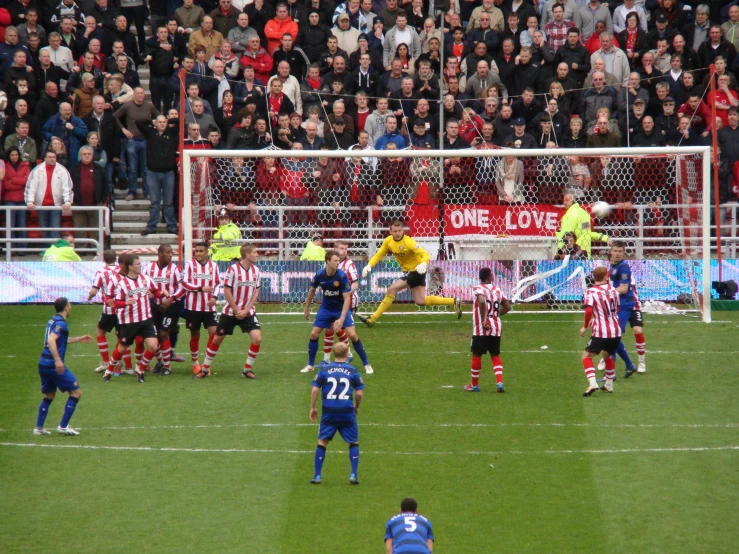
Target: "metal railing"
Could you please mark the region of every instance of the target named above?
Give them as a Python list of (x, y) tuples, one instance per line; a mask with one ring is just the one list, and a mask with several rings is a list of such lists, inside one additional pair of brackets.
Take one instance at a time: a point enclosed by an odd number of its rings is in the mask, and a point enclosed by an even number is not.
[[(35, 207), (34, 211), (45, 211), (98, 212), (98, 227), (27, 227), (12, 227), (10, 213), (20, 211), (31, 212), (26, 206), (0, 206), (5, 216), (4, 236), (0, 238), (0, 244), (5, 248), (5, 261), (10, 261), (14, 253), (42, 253), (56, 242), (58, 238), (45, 238), (13, 237), (14, 232), (39, 232), (50, 231), (58, 233), (71, 232), (75, 235), (75, 251), (79, 254), (87, 254), (94, 253), (97, 257), (101, 256), (105, 246), (105, 238), (110, 235), (110, 209), (106, 206), (73, 206), (68, 210), (62, 211), (61, 207), (53, 206), (44, 207), (40, 206)], [(88, 233), (93, 236), (89, 237), (82, 236)], [(18, 244), (26, 245), (19, 248)]]

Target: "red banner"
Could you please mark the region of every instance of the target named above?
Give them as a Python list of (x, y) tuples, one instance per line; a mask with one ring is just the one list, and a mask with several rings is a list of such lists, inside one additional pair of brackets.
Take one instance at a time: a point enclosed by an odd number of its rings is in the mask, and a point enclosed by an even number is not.
[[(534, 205), (474, 205), (453, 205), (444, 207), (444, 230), (446, 236), (473, 235), (510, 236), (553, 236), (558, 227), (565, 210), (551, 205), (542, 204)], [(428, 205), (413, 205), (408, 208), (410, 236), (417, 237), (438, 235), (439, 223), (439, 215), (438, 206)]]

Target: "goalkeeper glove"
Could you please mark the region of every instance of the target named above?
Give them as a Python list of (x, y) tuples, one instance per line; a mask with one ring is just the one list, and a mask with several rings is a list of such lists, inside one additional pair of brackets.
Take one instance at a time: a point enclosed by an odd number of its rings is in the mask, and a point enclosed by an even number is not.
[(425, 274), (427, 270), (427, 263), (423, 262), (419, 264), (416, 267), (415, 271), (420, 274)]
[(365, 278), (369, 275), (372, 269), (370, 265), (366, 265), (368, 266), (365, 266), (362, 272), (362, 277)]

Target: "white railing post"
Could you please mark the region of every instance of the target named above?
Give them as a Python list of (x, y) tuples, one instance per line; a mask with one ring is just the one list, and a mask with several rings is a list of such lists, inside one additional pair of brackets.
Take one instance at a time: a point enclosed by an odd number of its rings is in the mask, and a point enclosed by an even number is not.
[(702, 276), (703, 274), (702, 285), (703, 303), (702, 316), (704, 323), (711, 323), (711, 274), (710, 270), (711, 256), (710, 215), (710, 189), (711, 155), (711, 151), (707, 150), (703, 152), (702, 177), (703, 186), (702, 203), (702, 227), (703, 237)]
[(193, 248), (192, 242), (193, 230), (192, 195), (192, 189), (191, 160), (189, 151), (183, 150), (181, 158), (181, 170), (183, 173), (183, 206), (186, 208), (182, 210), (182, 217), (183, 241), (180, 252), (180, 260), (183, 265), (191, 259)]

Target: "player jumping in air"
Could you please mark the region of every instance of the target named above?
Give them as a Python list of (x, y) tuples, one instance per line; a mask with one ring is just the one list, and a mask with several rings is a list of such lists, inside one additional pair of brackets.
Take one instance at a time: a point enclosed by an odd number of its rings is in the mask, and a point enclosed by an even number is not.
[[(631, 325), (635, 339), (635, 344), (638, 356), (638, 368), (634, 366), (622, 341), (619, 345), (617, 353), (624, 361), (626, 365), (625, 379), (636, 373), (646, 373), (645, 354), (645, 340), (643, 332), (644, 323), (635, 285), (633, 284), (630, 266), (624, 259), (625, 251), (625, 243), (621, 241), (613, 241), (609, 256), (611, 265), (610, 274), (610, 279), (620, 296), (620, 308), (618, 314), (622, 336), (626, 328), (627, 323)], [(605, 370), (605, 362), (601, 361), (597, 369)]]
[(426, 276), (427, 266), (430, 259), (429, 254), (410, 237), (404, 234), (404, 223), (396, 219), (390, 226), (390, 235), (384, 241), (381, 247), (364, 268), (361, 275), (366, 278), (374, 266), (381, 261), (383, 257), (389, 253), (393, 254), (400, 265), (404, 275), (393, 283), (387, 290), (384, 298), (374, 313), (368, 317), (357, 314), (358, 319), (371, 328), (381, 316), (392, 304), (396, 294), (410, 287), (414, 302), (418, 306), (444, 305), (452, 307), (457, 314), (458, 319), (462, 317), (462, 307), (459, 299), (447, 298), (426, 295)]
[[(358, 278), (358, 273), (355, 264), (348, 256), (348, 242), (344, 240), (340, 240), (335, 243), (335, 250), (339, 253), (340, 259), (339, 269), (345, 272), (351, 285), (352, 295), (352, 299), (350, 307), (352, 314), (355, 314), (359, 303), (358, 290), (359, 285)], [(324, 354), (323, 363), (330, 363), (332, 349), (334, 340), (334, 333), (332, 329), (326, 329), (324, 335)], [(349, 338), (343, 329), (336, 334), (341, 342), (349, 345)], [(350, 350), (349, 355), (348, 362), (352, 361), (353, 357)]]
[(612, 240), (604, 233), (596, 232), (592, 230), (590, 213), (576, 201), (574, 195), (570, 193), (566, 193), (563, 198), (563, 204), (566, 211), (561, 220), (560, 225), (560, 229), (555, 233), (558, 240), (557, 249), (565, 249), (565, 245), (564, 238), (567, 233), (573, 233), (576, 238), (576, 243), (586, 254), (589, 260), (591, 256), (591, 246), (593, 240), (598, 241), (605, 242), (610, 245)]
[(385, 536), (386, 554), (399, 554), (406, 553), (431, 554), (435, 540), (431, 522), (423, 516), (418, 514), (417, 502), (412, 498), (405, 498), (400, 505), (401, 513), (394, 516), (387, 521)]
[(204, 378), (210, 374), (210, 367), (226, 335), (232, 335), (235, 327), (239, 326), (243, 333), (249, 333), (251, 342), (242, 374), (245, 379), (255, 379), (257, 375), (251, 370), (259, 352), (262, 338), (260, 325), (256, 315), (255, 307), (258, 299), (261, 282), (260, 272), (255, 264), (258, 260), (258, 250), (252, 245), (242, 245), (240, 248), (241, 260), (229, 268), (225, 276), (223, 284), (226, 303), (219, 319), (216, 333), (210, 339), (207, 346), (206, 355), (201, 371), (194, 378)]
[(500, 393), (504, 393), (503, 372), (503, 365), (500, 356), (500, 344), (502, 332), (502, 323), (500, 317), (511, 310), (511, 305), (499, 288), (492, 284), (492, 274), (491, 269), (486, 267), (479, 271), (480, 284), (473, 288), (474, 303), (473, 308), (473, 334), (471, 342), (472, 361), (471, 366), (471, 382), (465, 386), (464, 390), (471, 392), (480, 392), (478, 382), (481, 369), (481, 358), (486, 352), (490, 354), (496, 379), (496, 390)]
[(67, 345), (80, 342), (85, 343), (92, 343), (94, 339), (89, 335), (74, 337), (69, 337), (69, 328), (67, 322), (73, 305), (65, 298), (57, 298), (54, 303), (56, 314), (49, 321), (46, 327), (44, 345), (38, 364), (38, 369), (41, 382), (41, 391), (44, 396), (39, 408), (36, 426), (33, 431), (33, 435), (47, 435), (51, 433), (43, 428), (49, 408), (55, 397), (57, 389), (70, 394), (65, 407), (64, 414), (56, 432), (65, 435), (76, 436), (80, 433), (69, 426), (69, 422), (81, 397), (81, 392), (77, 379), (65, 365), (65, 356)]
[(335, 362), (327, 364), (321, 368), (312, 382), (310, 420), (315, 423), (318, 414), (316, 406), (319, 390), (322, 398), (322, 412), (314, 463), (314, 476), (310, 483), (321, 484), (322, 480), (321, 474), (328, 444), (338, 431), (344, 441), (349, 444), (349, 454), (351, 467), (350, 484), (359, 484), (358, 476), (359, 451), (358, 430), (356, 418), (363, 398), (364, 383), (357, 369), (347, 363), (348, 346), (340, 342), (333, 347)]
[(613, 392), (613, 381), (615, 377), (615, 363), (612, 357), (615, 353), (621, 340), (621, 329), (618, 316), (619, 306), (619, 295), (617, 290), (611, 286), (608, 280), (608, 270), (604, 267), (598, 267), (593, 271), (594, 285), (587, 290), (584, 296), (585, 316), (584, 325), (580, 330), (580, 336), (585, 336), (588, 327), (592, 327), (592, 335), (585, 348), (582, 358), (584, 371), (589, 384), (583, 396), (589, 396), (599, 389), (596, 381), (593, 360), (598, 354), (602, 354), (606, 364), (606, 380), (602, 389), (607, 392)]
[(306, 300), (304, 314), (307, 320), (310, 316), (310, 308), (317, 289), (321, 287), (323, 298), (317, 313), (311, 333), (308, 348), (308, 364), (302, 369), (300, 373), (309, 373), (313, 370), (318, 348), (318, 339), (322, 330), (331, 329), (337, 334), (343, 327), (352, 342), (354, 349), (360, 357), (367, 374), (373, 374), (373, 369), (369, 362), (363, 345), (357, 334), (350, 308), (352, 296), (352, 292), (348, 277), (342, 270), (338, 269), (340, 258), (339, 254), (333, 250), (328, 250), (325, 256), (326, 266), (317, 272), (312, 281)]

